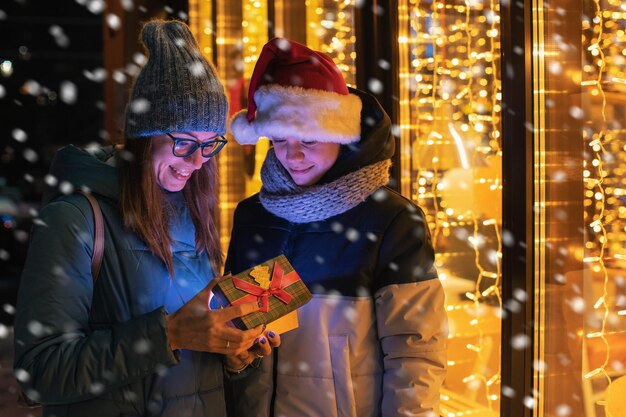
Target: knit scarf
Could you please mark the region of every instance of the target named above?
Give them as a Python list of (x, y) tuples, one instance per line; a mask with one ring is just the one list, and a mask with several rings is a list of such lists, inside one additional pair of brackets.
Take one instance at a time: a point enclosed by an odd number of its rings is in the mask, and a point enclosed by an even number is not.
[(260, 192), (260, 201), (265, 209), (277, 216), (294, 223), (305, 223), (323, 220), (345, 212), (361, 203), (370, 195), (389, 181), (390, 159), (377, 162), (352, 172), (329, 183), (302, 187), (294, 183), (290, 175), (275, 156), (274, 149), (270, 149), (261, 170), (261, 177), (263, 185)]

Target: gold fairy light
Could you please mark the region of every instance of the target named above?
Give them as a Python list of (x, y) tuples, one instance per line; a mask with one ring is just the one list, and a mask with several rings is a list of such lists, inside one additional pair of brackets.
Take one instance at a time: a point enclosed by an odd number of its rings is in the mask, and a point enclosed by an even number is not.
[(501, 263), (502, 257), (501, 220), (501, 150), (500, 141), (501, 83), (499, 77), (499, 2), (403, 0), (398, 3), (400, 106), (399, 129), (401, 153), (401, 191), (425, 209), (426, 219), (433, 233), (437, 265), (444, 287), (464, 286), (466, 282), (472, 287), (462, 291), (466, 300), (446, 306), (455, 329), (450, 334), (450, 369), (442, 398), (442, 410), (445, 414), (464, 415), (499, 412), (500, 370)]
[(307, 39), (306, 44), (313, 49), (322, 51), (330, 55), (341, 71), (346, 83), (351, 86), (355, 85), (356, 70), (355, 65), (356, 56), (355, 45), (355, 22), (354, 17), (356, 0), (306, 0)]
[(243, 18), (242, 22), (243, 32), (243, 47), (244, 75), (246, 79), (250, 79), (256, 62), (264, 44), (268, 41), (267, 30), (268, 15), (267, 12), (267, 0), (242, 0), (242, 6)]
[[(583, 335), (588, 340), (599, 338), (605, 349), (605, 355), (600, 366), (586, 370), (584, 377), (588, 379), (601, 375), (610, 386), (611, 380), (609, 365), (611, 357), (611, 348), (607, 336), (616, 333), (608, 329), (609, 319), (612, 315), (619, 316), (621, 311), (613, 312), (608, 302), (609, 296), (610, 279), (606, 261), (619, 262), (622, 258), (626, 237), (626, 211), (623, 200), (624, 178), (626, 171), (626, 158), (622, 155), (625, 147), (623, 137), (624, 130), (614, 125), (624, 120), (610, 121), (607, 114), (608, 104), (607, 95), (624, 94), (625, 89), (622, 85), (625, 78), (626, 61), (624, 57), (626, 44), (626, 38), (623, 25), (615, 24), (617, 20), (624, 19), (624, 9), (621, 1), (610, 0), (601, 4), (599, 0), (594, 0), (594, 15), (583, 21), (583, 50), (586, 54), (586, 64), (583, 68), (584, 78), (581, 83), (591, 97), (600, 97), (600, 120), (589, 122), (590, 129), (585, 130), (586, 150), (584, 164), (584, 178), (585, 192), (584, 196), (585, 218), (587, 226), (584, 259), (585, 267), (598, 274), (603, 278), (602, 292), (593, 305), (593, 310), (598, 310), (602, 318), (599, 331), (591, 331)], [(593, 291), (592, 287), (584, 291)]]
[[(199, 43), (201, 49), (206, 58), (213, 62), (213, 54), (218, 58), (215, 63), (220, 77), (226, 85), (227, 89), (242, 76), (240, 68), (236, 68), (239, 60), (243, 60), (243, 76), (249, 80), (262, 47), (267, 41), (267, 0), (242, 0), (236, 3), (229, 0), (190, 0), (189, 6), (190, 26)], [(254, 192), (260, 188), (259, 168), (269, 145), (262, 140), (256, 148), (257, 160), (255, 165), (257, 169), (251, 181), (254, 185), (249, 188), (242, 174), (243, 168), (242, 151), (231, 137), (230, 143), (217, 157), (220, 177), (219, 196), (219, 226), (222, 249), (227, 250), (231, 231), (233, 213), (237, 203), (248, 195), (247, 189), (252, 188)], [(216, 27), (212, 25), (213, 7), (215, 7)], [(217, 45), (214, 52), (212, 44)]]
[(189, 0), (189, 25), (198, 42), (200, 49), (205, 57), (212, 61), (213, 51), (213, 44), (214, 30), (211, 17), (212, 15), (212, 0)]
[[(205, 58), (216, 65), (221, 80), (227, 80), (229, 75), (225, 65), (218, 65), (225, 62), (226, 50), (232, 47), (234, 41), (224, 36), (225, 18), (223, 14), (219, 16), (217, 25), (221, 36), (216, 36), (217, 28), (213, 28), (213, 8), (214, 4), (212, 0), (189, 0), (189, 25)], [(218, 195), (219, 208), (217, 220), (220, 234), (220, 241), (223, 253), (227, 250), (232, 224), (232, 214), (236, 205), (240, 198), (239, 192), (234, 191), (238, 188), (232, 181), (224, 180), (231, 177), (234, 170), (238, 169), (233, 160), (230, 144), (217, 157), (218, 168), (222, 181), (220, 181)], [(214, 52), (217, 52), (217, 62), (214, 61)], [(214, 41), (217, 46), (217, 51), (213, 50)], [(222, 6), (218, 2), (217, 7)]]

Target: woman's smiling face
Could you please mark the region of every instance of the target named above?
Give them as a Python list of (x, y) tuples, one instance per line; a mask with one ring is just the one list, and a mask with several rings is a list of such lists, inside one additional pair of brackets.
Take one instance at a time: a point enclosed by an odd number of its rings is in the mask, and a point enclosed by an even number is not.
[(333, 166), (339, 155), (340, 147), (339, 143), (334, 143), (311, 141), (306, 141), (294, 138), (288, 137), (286, 138), (273, 138), (272, 140), (276, 156), (283, 166), (289, 173), (295, 183), (300, 186), (308, 186), (317, 183), (329, 169)]
[[(157, 183), (162, 189), (173, 192), (182, 190), (194, 171), (200, 169), (209, 158), (203, 158), (199, 147), (193, 154), (186, 157), (178, 157), (173, 154), (173, 150), (174, 140), (166, 134), (152, 136), (153, 145), (152, 157), (154, 170)], [(203, 143), (216, 137), (216, 133), (212, 132), (205, 132), (194, 131), (190, 132), (170, 132), (171, 136), (182, 139), (189, 139), (194, 140), (199, 143)]]

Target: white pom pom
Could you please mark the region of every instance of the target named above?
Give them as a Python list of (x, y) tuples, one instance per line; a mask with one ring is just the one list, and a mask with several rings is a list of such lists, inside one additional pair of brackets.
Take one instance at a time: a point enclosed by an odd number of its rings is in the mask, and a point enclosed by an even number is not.
[(247, 117), (247, 110), (242, 110), (235, 114), (231, 120), (230, 129), (231, 132), (238, 143), (243, 145), (256, 144), (260, 136), (255, 132), (254, 121), (252, 123), (248, 122)]

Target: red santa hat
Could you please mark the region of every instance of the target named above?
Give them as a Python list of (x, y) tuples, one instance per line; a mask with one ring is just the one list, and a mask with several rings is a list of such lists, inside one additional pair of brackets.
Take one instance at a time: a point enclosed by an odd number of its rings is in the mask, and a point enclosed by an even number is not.
[(232, 119), (230, 129), (236, 141), (242, 144), (255, 144), (259, 137), (293, 137), (303, 140), (312, 140), (345, 144), (357, 142), (360, 138), (360, 115), (362, 104), (357, 95), (350, 94), (340, 71), (329, 56), (293, 41), (276, 37), (264, 46), (256, 63), (249, 85), (247, 110), (239, 111)]

